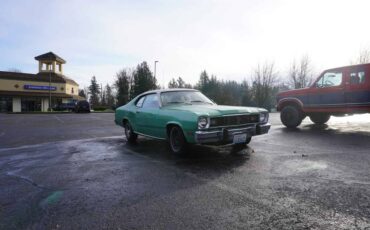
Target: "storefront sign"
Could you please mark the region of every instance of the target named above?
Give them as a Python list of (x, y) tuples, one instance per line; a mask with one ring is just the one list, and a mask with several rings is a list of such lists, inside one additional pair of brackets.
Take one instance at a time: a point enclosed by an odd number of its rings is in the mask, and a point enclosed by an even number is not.
[(28, 85), (24, 85), (24, 89), (31, 90), (45, 90), (56, 91), (57, 89), (57, 87), (53, 86), (44, 86)]

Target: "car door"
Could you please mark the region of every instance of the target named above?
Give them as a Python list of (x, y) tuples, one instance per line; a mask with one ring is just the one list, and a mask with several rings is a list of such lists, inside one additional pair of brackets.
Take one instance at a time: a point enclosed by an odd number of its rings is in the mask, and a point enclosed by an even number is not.
[(132, 125), (135, 132), (142, 133), (142, 132), (144, 128), (144, 120), (142, 115), (141, 112), (142, 107), (146, 97), (145, 95), (141, 97), (135, 102), (135, 107), (133, 112), (131, 112), (130, 120)]
[(143, 103), (142, 107), (137, 109), (137, 122), (140, 123), (140, 132), (143, 134), (155, 137), (158, 137), (158, 127), (156, 121), (159, 114), (159, 107), (160, 109), (158, 96), (155, 92), (154, 94), (147, 94)]
[(322, 74), (320, 78), (315, 82), (309, 96), (309, 105), (314, 108), (336, 108), (345, 107), (344, 84), (344, 74), (342, 70), (328, 70)]
[(366, 69), (362, 66), (359, 66), (349, 69), (348, 77), (349, 76), (347, 83), (346, 81), (345, 94), (348, 111), (349, 112), (356, 110), (360, 108), (364, 108), (370, 105), (370, 94), (369, 85), (370, 81)]

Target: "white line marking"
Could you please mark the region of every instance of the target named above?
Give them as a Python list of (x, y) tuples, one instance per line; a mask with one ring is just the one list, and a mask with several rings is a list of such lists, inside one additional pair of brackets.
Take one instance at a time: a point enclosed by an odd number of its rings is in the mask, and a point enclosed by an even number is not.
[(60, 123), (64, 123), (64, 121), (57, 116), (56, 115), (54, 116)]
[(96, 140), (115, 139), (119, 139), (123, 137), (121, 136), (111, 136), (107, 137), (85, 138), (78, 139), (66, 140), (54, 141), (42, 143), (30, 145), (25, 145), (17, 147), (3, 148), (0, 147), (0, 152), (15, 150), (19, 150), (23, 149), (34, 148), (49, 145), (55, 144), (59, 144), (65, 142), (72, 142), (91, 141)]

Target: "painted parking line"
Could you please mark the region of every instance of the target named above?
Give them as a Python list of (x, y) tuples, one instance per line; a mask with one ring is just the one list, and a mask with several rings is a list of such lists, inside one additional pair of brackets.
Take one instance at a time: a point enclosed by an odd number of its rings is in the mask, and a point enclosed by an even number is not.
[(63, 124), (64, 123), (65, 123), (62, 119), (55, 115), (54, 118), (59, 121), (59, 122)]

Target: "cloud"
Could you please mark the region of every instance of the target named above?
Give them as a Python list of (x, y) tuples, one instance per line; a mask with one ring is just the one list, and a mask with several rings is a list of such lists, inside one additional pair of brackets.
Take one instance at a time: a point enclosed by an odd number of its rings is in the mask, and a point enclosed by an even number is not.
[(5, 52), (0, 58), (1, 68), (14, 67), (18, 63), (32, 72), (38, 66), (30, 67), (34, 56), (51, 50), (67, 59), (66, 71), (83, 85), (88, 84), (89, 76), (96, 75), (98, 80), (104, 83), (113, 81), (116, 72), (122, 68), (135, 66), (144, 60), (153, 65), (154, 60), (159, 60), (157, 76), (160, 83), (165, 84), (173, 77), (181, 76), (188, 82), (195, 83), (203, 68), (223, 79), (241, 80), (249, 76), (254, 66), (267, 60), (274, 61), (282, 74), (293, 59), (307, 53), (318, 69), (326, 68), (349, 64), (349, 59), (353, 57), (360, 48), (369, 46), (370, 33), (367, 29), (367, 11), (370, 5), (367, 1), (310, 1), (281, 0), (277, 1), (231, 1), (168, 1), (94, 1), (81, 0), (77, 1), (26, 1), (21, 3), (11, 1), (4, 4), (0, 10), (0, 49)]

